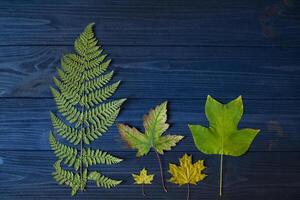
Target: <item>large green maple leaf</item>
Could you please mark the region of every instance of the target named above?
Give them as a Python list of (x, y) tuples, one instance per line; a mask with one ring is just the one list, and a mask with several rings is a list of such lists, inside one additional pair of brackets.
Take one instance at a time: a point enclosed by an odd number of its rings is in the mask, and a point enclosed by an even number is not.
[(205, 127), (200, 125), (189, 125), (190, 130), (192, 133), (195, 144), (198, 149), (202, 152), (206, 154), (221, 154), (220, 175), (220, 194), (221, 196), (222, 178), (222, 167), (223, 155), (240, 156), (244, 154), (249, 148), (252, 142), (260, 130), (247, 128), (243, 129), (238, 129), (238, 124), (242, 117), (243, 113), (243, 104), (241, 96), (226, 104), (222, 104), (208, 95), (206, 102), (205, 109), (205, 113), (207, 118), (209, 122), (209, 127)]
[(206, 154), (221, 154), (235, 156), (240, 156), (244, 154), (249, 148), (256, 135), (259, 133), (259, 129), (253, 129), (247, 128), (238, 130), (238, 124), (243, 114), (243, 106), (242, 97), (240, 96), (234, 100), (226, 104), (222, 104), (214, 99), (208, 95), (205, 107), (205, 113), (209, 122), (209, 128), (199, 125), (188, 125), (192, 133), (196, 147), (201, 151)]
[(137, 149), (137, 158), (146, 155), (152, 147), (154, 149), (156, 154), (159, 161), (162, 179), (162, 184), (165, 191), (166, 191), (163, 180), (162, 169), (161, 162), (158, 154), (163, 154), (165, 150), (170, 150), (174, 146), (184, 137), (180, 135), (163, 135), (165, 131), (169, 128), (169, 124), (166, 123), (167, 119), (167, 100), (161, 104), (150, 110), (149, 114), (144, 116), (144, 121), (143, 126), (144, 124), (145, 133), (142, 133), (135, 128), (122, 124), (118, 124), (117, 126), (119, 130), (121, 137), (128, 143), (129, 147), (134, 148), (132, 149)]

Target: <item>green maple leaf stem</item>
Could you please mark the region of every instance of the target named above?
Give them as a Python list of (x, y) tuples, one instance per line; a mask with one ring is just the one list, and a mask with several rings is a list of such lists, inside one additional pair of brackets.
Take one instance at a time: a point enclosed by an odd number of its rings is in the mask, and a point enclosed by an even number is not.
[(161, 179), (161, 183), (163, 188), (166, 193), (167, 191), (166, 186), (165, 185), (163, 171), (162, 167), (162, 163), (159, 155), (157, 151), (155, 151), (156, 156), (159, 164), (160, 173)]

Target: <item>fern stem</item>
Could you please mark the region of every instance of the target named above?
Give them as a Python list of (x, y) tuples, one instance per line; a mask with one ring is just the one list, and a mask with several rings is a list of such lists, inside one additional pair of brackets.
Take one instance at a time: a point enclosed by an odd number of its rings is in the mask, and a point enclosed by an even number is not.
[(222, 190), (223, 176), (223, 153), (221, 154), (220, 163), (220, 181), (219, 185), (220, 183), (219, 188), (219, 195), (221, 198), (222, 194)]
[(82, 159), (83, 155), (82, 150), (83, 146), (82, 141), (81, 139), (80, 146), (81, 151), (80, 156), (80, 174), (81, 182), (80, 183), (81, 191), (83, 191), (82, 183), (83, 179), (83, 174), (82, 176), (83, 172), (83, 168)]
[(187, 200), (189, 200), (190, 196), (190, 184), (187, 184)]
[[(81, 178), (80, 185), (81, 191), (83, 191), (83, 184), (82, 186), (83, 178), (83, 161), (82, 163), (83, 157), (83, 140), (81, 136), (80, 145), (80, 180)], [(83, 135), (82, 130), (83, 132), (83, 124), (81, 121), (80, 130), (82, 135)], [(83, 114), (84, 109), (82, 106), (81, 110), (81, 114)]]
[(155, 151), (159, 164), (160, 170), (161, 180), (162, 186), (165, 192), (168, 192), (165, 186), (163, 173), (161, 160), (158, 153), (156, 152), (158, 151)]

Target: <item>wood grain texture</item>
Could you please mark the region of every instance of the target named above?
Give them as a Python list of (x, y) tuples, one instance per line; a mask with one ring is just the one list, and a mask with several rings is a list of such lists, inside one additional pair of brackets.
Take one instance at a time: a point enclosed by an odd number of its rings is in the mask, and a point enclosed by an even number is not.
[[(228, 156), (224, 157), (224, 196), (221, 198), (227, 200), (250, 199), (263, 199), (268, 200), (276, 197), (276, 200), (282, 200), (291, 199), (295, 200), (300, 198), (300, 194), (295, 192), (299, 184), (300, 174), (300, 162), (293, 162), (300, 159), (300, 153), (296, 152), (292, 153), (275, 152), (271, 153), (267, 152), (253, 152), (238, 158)], [(1, 189), (0, 187), (1, 199), (41, 199), (74, 199), (69, 196), (69, 189), (58, 185), (51, 177), (52, 168), (51, 163), (55, 163), (55, 158), (52, 152), (46, 151), (0, 151)], [(88, 191), (84, 193), (79, 193), (76, 199), (143, 199), (140, 186), (136, 185), (131, 185), (133, 181), (130, 173), (135, 173), (145, 166), (150, 172), (155, 174), (154, 184), (144, 187), (148, 196), (144, 199), (173, 199), (178, 200), (185, 199), (186, 191), (186, 187), (180, 187), (167, 182), (168, 193), (165, 193), (160, 186), (158, 166), (154, 152), (150, 152), (148, 156), (137, 159), (133, 153), (127, 153), (119, 152), (115, 153), (126, 160), (114, 167), (100, 166), (96, 168), (102, 171), (102, 173), (112, 177), (118, 177), (126, 181), (119, 187), (110, 190), (96, 187), (93, 182), (88, 185)], [(196, 186), (192, 186), (191, 195), (192, 199), (218, 199), (218, 178), (219, 156), (210, 156), (202, 154), (199, 152), (192, 152), (194, 160), (205, 159), (207, 179)], [(166, 179), (171, 178), (167, 171), (168, 162), (178, 163), (178, 158), (183, 155), (183, 152), (167, 152), (163, 158), (163, 163)], [(284, 159), (285, 164), (281, 163)]]
[[(242, 94), (245, 98), (260, 99), (300, 99), (300, 60), (299, 56), (300, 48), (268, 48), (198, 47), (104, 47), (114, 61), (111, 69), (115, 69), (116, 73), (115, 80), (122, 80), (122, 84), (116, 95), (124, 97), (133, 98), (204, 98), (209, 94), (221, 98), (233, 98)], [(60, 65), (60, 57), (65, 53), (75, 51), (70, 47), (0, 47), (0, 96), (5, 97), (52, 97), (48, 86), (52, 84), (52, 78), (55, 74), (56, 67)]]
[[(239, 127), (260, 128), (261, 132), (257, 137), (250, 150), (253, 151), (300, 151), (300, 139), (298, 131), (300, 128), (300, 109), (300, 100), (252, 100), (244, 99), (245, 113)], [(53, 100), (45, 98), (41, 99), (34, 98), (4, 99), (2, 97), (0, 107), (0, 128), (1, 132), (0, 137), (0, 150), (49, 150), (48, 137), (51, 125), (49, 117), (49, 110), (55, 111), (55, 106)], [(196, 151), (192, 137), (187, 125), (190, 123), (207, 125), (208, 123), (204, 114), (204, 109), (205, 99), (169, 99), (168, 112), (171, 128), (166, 132), (176, 134), (183, 134), (185, 138), (173, 151)], [(166, 99), (128, 99), (124, 106), (118, 119), (118, 122), (129, 124), (143, 130), (142, 123), (143, 116), (153, 107)], [(102, 136), (100, 140), (96, 140), (92, 146), (99, 147), (105, 150), (114, 151), (129, 151), (122, 142), (119, 136), (118, 131), (114, 125), (108, 133)], [(225, 103), (230, 99), (220, 99)]]
[[(245, 114), (240, 127), (260, 128), (261, 132), (246, 155), (238, 158), (226, 156), (224, 162), (224, 191), (223, 200), (300, 200), (300, 134), (300, 7), (299, 2), (295, 0), (255, 0), (225, 1), (211, 0), (207, 1), (157, 0), (146, 1), (132, 0), (64, 0), (58, 1), (48, 0), (40, 1), (2, 0), (0, 4), (0, 200), (99, 199), (107, 200), (112, 199), (136, 200), (141, 199), (169, 199), (178, 200), (185, 199), (186, 188), (167, 183), (169, 193), (164, 193), (160, 186), (158, 166), (154, 153), (139, 159), (135, 158), (135, 151), (126, 148), (114, 127), (92, 146), (106, 150), (125, 159), (121, 164), (114, 166), (98, 166), (105, 175), (125, 180), (120, 187), (110, 190), (96, 188), (94, 184), (89, 184), (87, 193), (80, 193), (75, 198), (71, 198), (69, 188), (58, 185), (51, 176), (52, 164), (56, 161), (48, 142), (48, 134), (51, 127), (49, 111), (55, 109), (49, 86), (61, 56), (68, 52), (73, 52), (73, 41), (88, 23), (96, 22), (96, 34), (113, 60), (112, 69), (116, 71), (115, 80), (123, 80), (120, 88), (114, 98), (124, 97), (128, 98), (118, 119), (119, 122), (126, 123), (142, 129), (142, 117), (149, 109), (165, 100), (169, 100), (169, 122), (171, 126), (169, 133), (182, 134), (185, 138), (174, 150), (165, 154), (163, 158), (163, 165), (166, 178), (170, 178), (167, 172), (167, 162), (177, 163), (179, 157), (186, 152), (192, 154), (195, 159), (205, 159), (208, 177), (197, 186), (192, 187), (191, 199), (218, 200), (219, 156), (201, 154), (193, 144), (193, 140), (187, 126), (188, 123), (208, 125), (204, 113), (205, 98), (209, 94), (225, 103), (239, 95), (244, 96)], [(144, 167), (156, 175), (154, 184), (146, 187), (147, 197), (143, 198), (140, 187), (132, 184), (131, 172), (137, 172)]]
[(300, 46), (299, 6), (297, 1), (265, 0), (216, 1), (218, 0), (203, 1), (161, 0), (147, 1), (132, 0), (128, 1), (121, 0), (115, 1), (74, 0), (54, 1), (49, 0), (43, 1), (26, 1), (14, 0), (0, 2), (0, 45), (71, 45), (75, 34), (80, 33), (83, 27), (92, 22), (97, 22), (97, 35), (108, 45), (178, 45), (195, 46), (199, 45), (212, 46)]

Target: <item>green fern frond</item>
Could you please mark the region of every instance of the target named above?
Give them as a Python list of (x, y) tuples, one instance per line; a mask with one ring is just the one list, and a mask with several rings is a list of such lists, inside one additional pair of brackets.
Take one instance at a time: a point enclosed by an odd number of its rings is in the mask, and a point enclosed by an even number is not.
[(119, 113), (120, 109), (119, 109), (114, 112), (107, 118), (102, 120), (99, 124), (93, 125), (83, 128), (82, 132), (81, 132), (77, 129), (71, 127), (66, 124), (54, 114), (50, 111), (50, 116), (53, 126), (57, 131), (57, 133), (71, 143), (75, 145), (79, 144), (81, 140), (82, 139), (85, 144), (90, 144), (90, 143), (104, 134), (108, 129), (114, 122)]
[[(105, 53), (104, 55), (102, 55), (92, 60), (87, 64), (86, 69), (91, 70), (89, 69), (93, 69), (100, 66), (100, 65), (104, 60), (107, 56)], [(100, 51), (100, 55), (102, 53), (101, 49)]]
[(105, 86), (111, 79), (113, 75), (114, 71), (112, 71), (104, 75), (99, 76), (99, 78), (94, 79), (90, 81), (88, 81), (84, 83), (83, 82), (83, 86), (85, 89), (85, 93), (87, 93), (87, 94), (91, 92), (94, 92), (96, 90), (101, 89), (101, 87)]
[[(97, 139), (109, 129), (114, 123), (120, 111), (122, 105), (126, 99), (108, 100), (118, 89), (120, 81), (110, 84), (114, 71), (106, 72), (111, 62), (104, 53), (93, 32), (93, 22), (87, 26), (74, 43), (75, 53), (67, 54), (62, 57), (61, 62), (61, 68), (57, 69), (58, 78), (54, 77), (53, 80), (55, 87), (50, 87), (52, 93), (56, 104), (57, 110), (56, 114), (50, 112), (50, 116), (54, 130), (49, 133), (49, 142), (58, 160), (54, 165), (54, 171), (53, 175), (55, 180), (72, 188), (72, 195), (76, 194), (78, 190), (84, 191), (88, 180), (94, 180), (98, 186), (102, 186), (108, 188), (113, 187), (121, 183), (121, 181), (111, 179), (102, 175), (95, 171), (88, 173), (88, 168), (92, 165), (104, 164), (108, 165), (117, 164), (123, 160), (114, 156), (106, 152), (96, 149), (92, 149), (84, 146)], [(56, 134), (69, 142), (71, 146), (59, 142), (53, 134)], [(61, 163), (66, 165), (73, 170), (66, 170), (61, 167)]]
[(111, 115), (103, 120), (101, 120), (99, 124), (92, 125), (85, 129), (85, 131), (82, 137), (85, 144), (89, 144), (93, 141), (99, 137), (108, 130), (108, 129), (114, 122), (119, 113), (120, 109), (119, 109), (112, 113), (111, 114)]
[(65, 87), (73, 87), (80, 88), (80, 87), (82, 84), (84, 80), (83, 76), (79, 76), (75, 74), (70, 74), (72, 75), (67, 74), (67, 73), (60, 69), (57, 69), (57, 72), (62, 83), (64, 83)]
[(82, 179), (82, 181), (80, 176), (77, 172), (76, 174), (70, 171), (62, 169), (61, 166), (61, 160), (58, 160), (54, 165), (54, 170), (56, 170), (52, 173), (54, 178), (58, 183), (62, 185), (63, 184), (68, 186), (72, 188), (72, 190), (71, 195), (74, 196), (80, 188), (81, 186), (81, 182), (83, 182), (84, 185), (86, 185), (87, 179)]
[[(88, 125), (92, 124), (97, 125), (102, 125), (103, 121), (105, 122), (107, 118), (110, 118), (111, 114), (112, 114), (117, 111), (120, 107), (126, 100), (127, 99), (119, 99), (121, 100), (116, 100), (105, 103), (102, 104), (97, 107), (84, 111), (83, 115), (85, 116), (84, 124), (85, 123)], [(102, 120), (102, 124), (101, 122)]]
[(81, 56), (74, 54), (65, 54), (61, 61), (61, 66), (65, 73), (69, 74), (68, 75), (72, 74), (76, 75), (80, 75), (80, 73), (84, 72), (84, 67), (85, 63)]
[(81, 102), (82, 104), (82, 106), (87, 106), (88, 108), (96, 105), (106, 100), (113, 95), (116, 90), (118, 87), (120, 83), (120, 81), (117, 82), (111, 85), (105, 87), (89, 94), (84, 96), (83, 99), (86, 101)]
[(109, 60), (106, 61), (101, 64), (96, 68), (93, 68), (89, 70), (84, 73), (87, 78), (87, 80), (91, 80), (101, 75), (106, 71), (109, 66), (111, 62), (110, 58)]
[(73, 105), (74, 105), (78, 104), (81, 98), (79, 94), (80, 90), (80, 88), (76, 87), (75, 88), (71, 87), (68, 87), (60, 81), (55, 77), (54, 76), (53, 80), (55, 84), (60, 91), (66, 95), (66, 99)]
[(98, 150), (94, 150), (90, 148), (86, 148), (84, 149), (83, 150), (83, 164), (87, 167), (91, 166), (92, 165), (102, 164), (106, 164), (108, 165), (120, 163), (123, 160), (114, 156), (113, 156), (106, 152)]
[[(84, 91), (82, 90), (84, 89), (83, 87), (84, 77), (82, 76), (83, 72), (71, 73), (69, 73), (60, 69), (57, 69), (58, 74), (60, 79), (60, 83), (57, 86), (60, 91), (60, 92), (64, 93), (66, 91), (72, 91), (72, 94), (76, 91), (78, 95), (78, 96), (82, 95)], [(67, 96), (68, 94), (66, 94), (67, 98), (71, 96)]]
[(70, 147), (60, 143), (56, 141), (55, 137), (53, 136), (52, 132), (50, 132), (49, 137), (50, 144), (52, 149), (58, 158), (70, 167), (73, 166), (76, 161), (77, 157), (77, 149), (75, 148)]
[(83, 79), (83, 77), (81, 76), (85, 69), (86, 62), (81, 56), (74, 54), (67, 54), (62, 58), (61, 63), (61, 65), (63, 70), (58, 70), (58, 73), (63, 83), (67, 86), (71, 85), (75, 82), (76, 83), (82, 83)]
[(88, 180), (96, 181), (97, 186), (99, 187), (99, 186), (103, 187), (108, 188), (114, 187), (118, 185), (123, 181), (119, 180), (115, 180), (107, 177), (103, 175), (98, 172), (94, 171), (93, 171), (91, 172), (90, 172), (88, 176)]
[(76, 52), (80, 55), (84, 57), (88, 55), (90, 51), (91, 45), (95, 45), (98, 43), (94, 43), (94, 38), (93, 27), (94, 23), (90, 23), (92, 24), (87, 25), (83, 33), (81, 33), (79, 37), (75, 40), (75, 44), (74, 45)]
[(81, 136), (80, 131), (67, 125), (60, 119), (54, 114), (51, 112), (50, 111), (50, 116), (53, 126), (57, 131), (58, 134), (67, 140), (75, 145), (79, 144), (81, 139)]
[(69, 101), (65, 96), (63, 93), (60, 93), (52, 87), (50, 88), (57, 106), (58, 111), (71, 123), (74, 123), (79, 121), (80, 114), (81, 114), (79, 110), (72, 104), (72, 101)]

